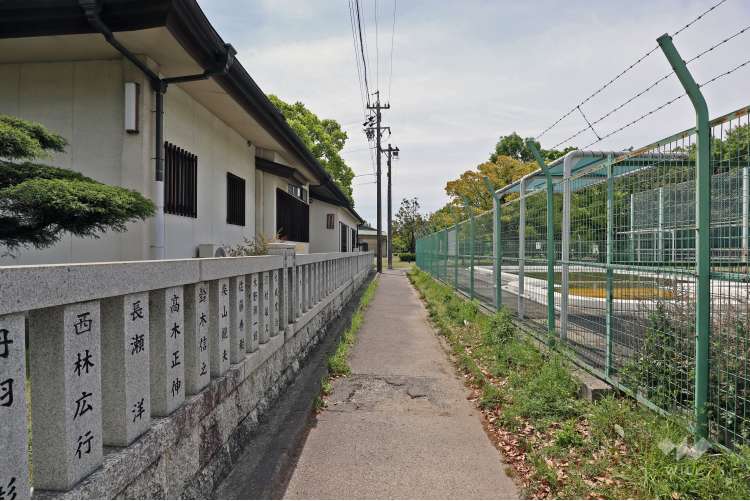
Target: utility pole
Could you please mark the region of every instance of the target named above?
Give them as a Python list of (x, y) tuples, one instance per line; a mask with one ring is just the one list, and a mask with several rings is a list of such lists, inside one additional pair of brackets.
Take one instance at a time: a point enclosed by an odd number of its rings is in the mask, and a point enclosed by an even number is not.
[(396, 146), (395, 148), (388, 144), (388, 148), (384, 151), (387, 155), (387, 165), (388, 169), (387, 176), (387, 244), (388, 269), (393, 270), (392, 259), (392, 189), (392, 177), (391, 172), (392, 158), (398, 159), (400, 149)]
[[(378, 273), (382, 273), (382, 248), (381, 244), (382, 228), (382, 209), (381, 166), (381, 141), (382, 131), (386, 129), (390, 132), (390, 127), (381, 127), (381, 110), (390, 108), (390, 104), (381, 105), (380, 100), (379, 91), (375, 91), (376, 98), (375, 105), (368, 105), (366, 109), (375, 110), (375, 120), (376, 124), (374, 128), (370, 127), (364, 129), (370, 139), (373, 132), (375, 132), (377, 157), (377, 235), (377, 261), (376, 265)], [(365, 122), (368, 126), (371, 122)]]

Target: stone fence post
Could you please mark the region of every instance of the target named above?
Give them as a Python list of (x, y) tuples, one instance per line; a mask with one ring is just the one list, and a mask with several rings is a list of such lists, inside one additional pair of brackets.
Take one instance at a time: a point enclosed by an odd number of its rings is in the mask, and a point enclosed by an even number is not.
[(295, 298), (296, 282), (295, 261), (296, 253), (294, 244), (282, 243), (272, 243), (268, 245), (268, 253), (272, 255), (281, 255), (283, 258), (283, 266), (279, 271), (281, 278), (279, 281), (278, 294), (272, 298), (274, 313), (278, 315), (278, 328), (276, 332), (272, 332), (271, 335), (276, 335), (279, 331), (286, 332), (288, 325), (296, 320), (295, 315)]
[[(256, 368), (302, 327), (300, 317), (309, 320), (326, 312), (315, 307), (326, 301), (338, 309), (340, 301), (333, 301), (331, 293), (371, 263), (372, 255), (334, 253), (296, 255), (294, 244), (269, 244), (269, 256), (263, 256), (16, 267), (0, 267), (0, 498), (29, 498), (31, 485), (42, 498), (51, 494), (38, 491), (78, 491), (89, 487), (74, 487), (97, 469), (105, 477), (112, 474), (111, 456), (104, 460), (106, 446), (139, 449), (151, 430), (164, 429), (154, 418), (166, 418), (183, 405), (193, 405), (198, 399), (185, 399), (214, 387), (211, 382), (226, 375), (230, 369), (240, 375), (249, 367)], [(29, 439), (33, 450), (33, 483), (29, 476)], [(28, 389), (30, 395), (32, 420), (27, 414)]]

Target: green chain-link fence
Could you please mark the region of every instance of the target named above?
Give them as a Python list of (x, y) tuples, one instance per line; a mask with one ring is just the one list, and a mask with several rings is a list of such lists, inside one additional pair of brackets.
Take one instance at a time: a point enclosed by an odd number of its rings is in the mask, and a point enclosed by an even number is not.
[[(423, 270), (490, 308), (505, 307), (544, 341), (551, 331), (576, 361), (653, 408), (684, 417), (700, 431), (701, 412), (708, 421), (703, 435), (729, 448), (750, 443), (750, 185), (750, 112), (745, 109), (710, 121), (710, 227), (707, 236), (710, 247), (708, 293), (701, 294), (698, 241), (702, 234), (696, 217), (698, 160), (695, 128), (631, 152), (573, 152), (547, 166), (552, 176), (552, 193), (548, 193), (544, 172), (539, 171), (495, 192), (500, 204), (498, 225), (493, 210), (476, 215), (417, 241), (417, 264)], [(708, 367), (701, 368), (696, 344), (701, 308), (709, 314)], [(555, 249), (551, 282), (548, 276), (547, 196), (552, 196)], [(698, 379), (708, 386), (705, 406), (696, 407), (696, 392), (702, 391)], [(552, 287), (555, 299), (550, 307), (547, 293)], [(550, 314), (556, 323), (549, 328)], [(496, 294), (499, 275), (500, 293)]]

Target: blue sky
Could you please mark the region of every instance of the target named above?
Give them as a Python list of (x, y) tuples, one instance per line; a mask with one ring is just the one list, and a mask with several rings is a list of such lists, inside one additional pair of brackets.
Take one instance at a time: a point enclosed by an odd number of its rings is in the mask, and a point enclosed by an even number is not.
[[(586, 0), (462, 1), (397, 0), (392, 79), (389, 72), (394, 0), (360, 0), (366, 27), (371, 91), (378, 87), (393, 107), (384, 113), (384, 124), (392, 126), (393, 134), (387, 141), (399, 146), (403, 157), (394, 164), (394, 199), (418, 196), (425, 210), (435, 210), (445, 203), (444, 183), (486, 160), (499, 136), (515, 131), (524, 136), (535, 135), (657, 44), (654, 40), (664, 32), (672, 33), (719, 0), (601, 1)], [(202, 7), (223, 38), (238, 50), (238, 57), (262, 89), (289, 101), (300, 100), (321, 117), (337, 119), (350, 134), (343, 156), (357, 174), (373, 173), (373, 161), (361, 127), (363, 113), (357, 76), (347, 0), (199, 0)], [(750, 4), (745, 0), (728, 0), (673, 40), (686, 59), (750, 24)], [(598, 149), (637, 147), (691, 126), (694, 118), (689, 102), (684, 98), (663, 111), (591, 148)], [(671, 70), (658, 50), (582, 108), (592, 121)], [(712, 117), (749, 104), (750, 66), (704, 89)], [(699, 83), (750, 58), (750, 31), (690, 64)], [(682, 92), (674, 76), (596, 126), (602, 136)], [(372, 175), (354, 178), (356, 208), (365, 219), (374, 223), (376, 198)], [(543, 147), (552, 146), (586, 125), (575, 113), (542, 138)], [(568, 144), (585, 147), (595, 138), (587, 132)], [(376, 41), (375, 6), (378, 16)]]

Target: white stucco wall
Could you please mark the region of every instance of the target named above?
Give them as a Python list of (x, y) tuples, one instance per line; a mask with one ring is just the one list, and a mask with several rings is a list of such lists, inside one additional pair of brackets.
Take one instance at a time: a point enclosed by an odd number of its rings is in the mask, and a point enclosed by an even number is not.
[[(246, 237), (255, 237), (255, 157), (254, 148), (248, 145), (246, 140), (178, 87), (171, 86), (165, 96), (165, 140), (198, 156), (198, 175), (197, 218), (192, 218), (166, 214), (166, 258), (194, 257), (198, 244), (232, 245)], [(226, 224), (226, 185), (227, 171), (245, 180), (246, 198), (245, 227)]]
[[(124, 59), (12, 64), (0, 64), (0, 113), (37, 121), (66, 138), (69, 143), (66, 151), (47, 160), (49, 164), (78, 171), (100, 182), (128, 187), (152, 198), (154, 165), (153, 124), (153, 94), (141, 71)], [(194, 257), (199, 244), (233, 245), (245, 237), (263, 235), (271, 239), (276, 231), (276, 189), (287, 190), (288, 179), (255, 170), (255, 148), (242, 136), (176, 85), (171, 85), (165, 96), (164, 139), (198, 156), (198, 218), (191, 218), (166, 214), (165, 253), (167, 258)], [(0, 265), (111, 261), (150, 259), (150, 221), (148, 221), (130, 224), (126, 233), (109, 232), (96, 239), (83, 239), (64, 234), (58, 244), (46, 249), (19, 249), (14, 256), (0, 257)], [(310, 205), (310, 242), (298, 245), (298, 252), (339, 252), (339, 221), (356, 230), (357, 222), (346, 209), (313, 199)], [(246, 211), (244, 227), (226, 224), (226, 179), (228, 171), (246, 180)], [(123, 130), (125, 81), (140, 83), (141, 91), (139, 134), (129, 134)], [(326, 213), (335, 213), (334, 230), (325, 229)], [(287, 163), (280, 154), (272, 152), (274, 162)], [(155, 70), (156, 63), (146, 60)], [(7, 249), (0, 247), (0, 256)]]
[[(310, 213), (310, 253), (327, 252), (340, 252), (340, 222), (356, 230), (358, 222), (345, 208), (330, 204), (326, 202), (311, 198)], [(326, 229), (326, 215), (330, 213), (334, 213), (334, 229)], [(347, 235), (348, 249), (352, 246), (350, 230)]]
[[(129, 187), (151, 197), (153, 170), (153, 104), (150, 89), (141, 72), (126, 61), (116, 60), (11, 64), (0, 65), (0, 113), (37, 121), (65, 137), (69, 144), (65, 153), (53, 155), (46, 163), (77, 171), (104, 183)], [(198, 156), (198, 219), (166, 214), (166, 258), (193, 257), (201, 243), (231, 244), (255, 235), (255, 181), (254, 148), (244, 138), (175, 85), (171, 85), (165, 95), (164, 138)], [(149, 222), (130, 224), (127, 233), (108, 232), (97, 239), (83, 239), (64, 234), (59, 243), (47, 249), (19, 249), (14, 257), (0, 257), (0, 265), (106, 261), (149, 259)], [(242, 178), (246, 181), (246, 225), (242, 227), (226, 224), (226, 177), (228, 171)], [(124, 133), (124, 81), (138, 81), (141, 85), (140, 131), (137, 135)]]
[[(140, 177), (137, 173), (123, 171), (121, 162), (123, 150), (123, 64), (120, 60), (47, 63), (0, 64), (0, 113), (37, 121), (63, 136), (70, 143), (65, 152), (53, 155), (46, 163), (80, 172), (98, 181), (118, 185), (126, 184), (133, 188), (144, 188), (130, 184)], [(97, 239), (81, 239), (65, 234), (57, 245), (41, 250), (18, 250), (18, 258), (0, 257), (0, 264), (33, 264), (63, 262), (78, 261), (101, 261), (139, 258), (140, 245), (126, 245), (127, 235), (112, 233)], [(0, 255), (6, 249), (0, 247)]]

